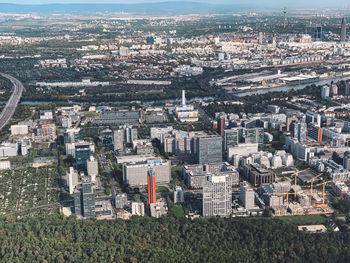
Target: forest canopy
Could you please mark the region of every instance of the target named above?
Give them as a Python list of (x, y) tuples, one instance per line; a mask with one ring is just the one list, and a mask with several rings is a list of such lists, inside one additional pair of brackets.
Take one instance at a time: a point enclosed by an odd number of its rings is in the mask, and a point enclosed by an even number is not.
[(1, 237), (0, 262), (7, 262), (174, 262), (346, 262), (350, 257), (350, 236), (348, 232), (319, 234), (310, 234), (297, 231), (296, 225), (286, 223), (277, 219), (266, 218), (232, 219), (215, 218), (190, 220), (168, 216), (158, 219), (147, 217), (133, 217), (130, 221), (116, 220), (109, 221), (103, 220), (77, 220), (73, 217), (66, 218), (56, 215), (42, 217), (25, 217), (18, 220), (0, 219), (0, 233)]

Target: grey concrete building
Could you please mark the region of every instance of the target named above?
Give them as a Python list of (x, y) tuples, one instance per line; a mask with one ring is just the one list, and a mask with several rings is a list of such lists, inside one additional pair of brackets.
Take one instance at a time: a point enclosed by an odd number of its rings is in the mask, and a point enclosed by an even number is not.
[(348, 151), (344, 153), (343, 164), (344, 169), (349, 170), (350, 170), (350, 151)]
[(125, 207), (127, 204), (127, 194), (125, 193), (120, 193), (122, 194), (117, 194), (115, 197), (115, 206), (117, 209), (121, 209), (125, 208)]
[(212, 216), (217, 216), (226, 217), (230, 215), (232, 211), (232, 183), (229, 175), (223, 175), (219, 176), (209, 176), (203, 186), (203, 216), (207, 217)]
[(231, 177), (231, 181), (233, 185), (239, 185), (239, 174), (235, 167), (226, 162), (219, 162), (217, 163), (211, 163), (202, 165), (202, 164), (189, 165), (185, 165), (183, 169), (183, 175), (186, 183), (189, 188), (196, 189), (201, 189), (208, 176), (215, 176), (228, 175)]
[(97, 159), (95, 159), (92, 155), (89, 160), (87, 162), (87, 174), (92, 177), (91, 178), (92, 183), (95, 183), (96, 179), (96, 177), (98, 174), (98, 163)]
[(123, 180), (124, 184), (128, 184), (132, 186), (143, 186), (147, 185), (147, 173), (150, 168), (154, 170), (156, 177), (156, 184), (166, 184), (170, 182), (171, 178), (171, 164), (169, 161), (165, 161), (160, 159), (151, 159), (144, 162), (136, 163), (128, 163), (123, 165)]
[(74, 191), (74, 200), (75, 214), (85, 217), (94, 217), (95, 215), (95, 204), (94, 195), (90, 178), (82, 178), (81, 183), (81, 188)]
[(114, 130), (114, 150), (117, 151), (123, 151), (124, 147), (123, 142), (124, 144), (124, 130), (120, 129), (121, 130)]
[(255, 193), (251, 186), (246, 182), (241, 182), (240, 185), (240, 199), (243, 205), (247, 210), (252, 209), (255, 207)]
[(256, 164), (250, 164), (244, 166), (244, 174), (245, 176), (248, 180), (254, 187), (259, 186), (262, 184), (270, 184), (275, 182), (275, 174), (267, 169), (262, 165)]

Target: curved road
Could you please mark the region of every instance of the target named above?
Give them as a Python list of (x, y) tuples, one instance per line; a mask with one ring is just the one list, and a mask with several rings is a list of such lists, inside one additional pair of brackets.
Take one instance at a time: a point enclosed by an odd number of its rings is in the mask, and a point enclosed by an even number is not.
[(4, 109), (3, 110), (0, 115), (0, 130), (4, 128), (3, 127), (7, 125), (9, 121), (12, 117), (19, 102), (21, 98), (24, 87), (22, 83), (20, 81), (13, 77), (9, 75), (2, 73), (0, 73), (1, 76), (10, 80), (14, 86), (14, 90)]

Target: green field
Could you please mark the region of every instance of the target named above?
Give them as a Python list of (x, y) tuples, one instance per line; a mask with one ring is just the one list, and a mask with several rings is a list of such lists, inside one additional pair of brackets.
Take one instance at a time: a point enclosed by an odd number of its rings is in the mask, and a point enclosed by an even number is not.
[(169, 192), (169, 189), (165, 186), (158, 186), (157, 188), (157, 192)]
[(171, 210), (171, 213), (176, 217), (181, 218), (185, 217), (184, 211), (182, 206), (180, 205), (174, 205)]

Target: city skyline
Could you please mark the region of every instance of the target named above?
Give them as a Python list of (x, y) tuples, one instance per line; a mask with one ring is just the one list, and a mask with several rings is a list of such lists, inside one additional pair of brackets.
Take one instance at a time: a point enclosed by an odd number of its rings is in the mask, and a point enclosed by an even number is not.
[(12, 4), (33, 5), (60, 4), (140, 4), (168, 2), (168, 3), (173, 2), (183, 3), (185, 2), (200, 3), (204, 3), (216, 5), (245, 5), (263, 7), (274, 8), (283, 6), (284, 7), (291, 7), (296, 8), (305, 7), (322, 8), (323, 6), (330, 7), (349, 7), (349, 2), (346, 0), (337, 0), (330, 3), (326, 0), (322, 0), (318, 1), (317, 6), (314, 6), (314, 1), (310, 0), (299, 0), (291, 2), (286, 0), (281, 1), (273, 0), (263, 0), (258, 3), (254, 0), (243, 1), (239, 0), (219, 0), (214, 3), (209, 0), (201, 0), (197, 1), (189, 0), (170, 1), (158, 0), (121, 0), (117, 1), (113, 0), (105, 0), (101, 1), (93, 0), (32, 0), (14, 0), (12, 1), (0, 1), (0, 3)]
[(2, 241), (0, 262), (209, 262), (348, 262), (350, 257), (349, 230), (350, 226), (350, 9), (345, 8), (350, 0), (291, 1), (263, 0), (174, 1), (148, 0), (46, 0), (15, 0), (8, 4), (0, 4), (0, 180), (0, 230)]

